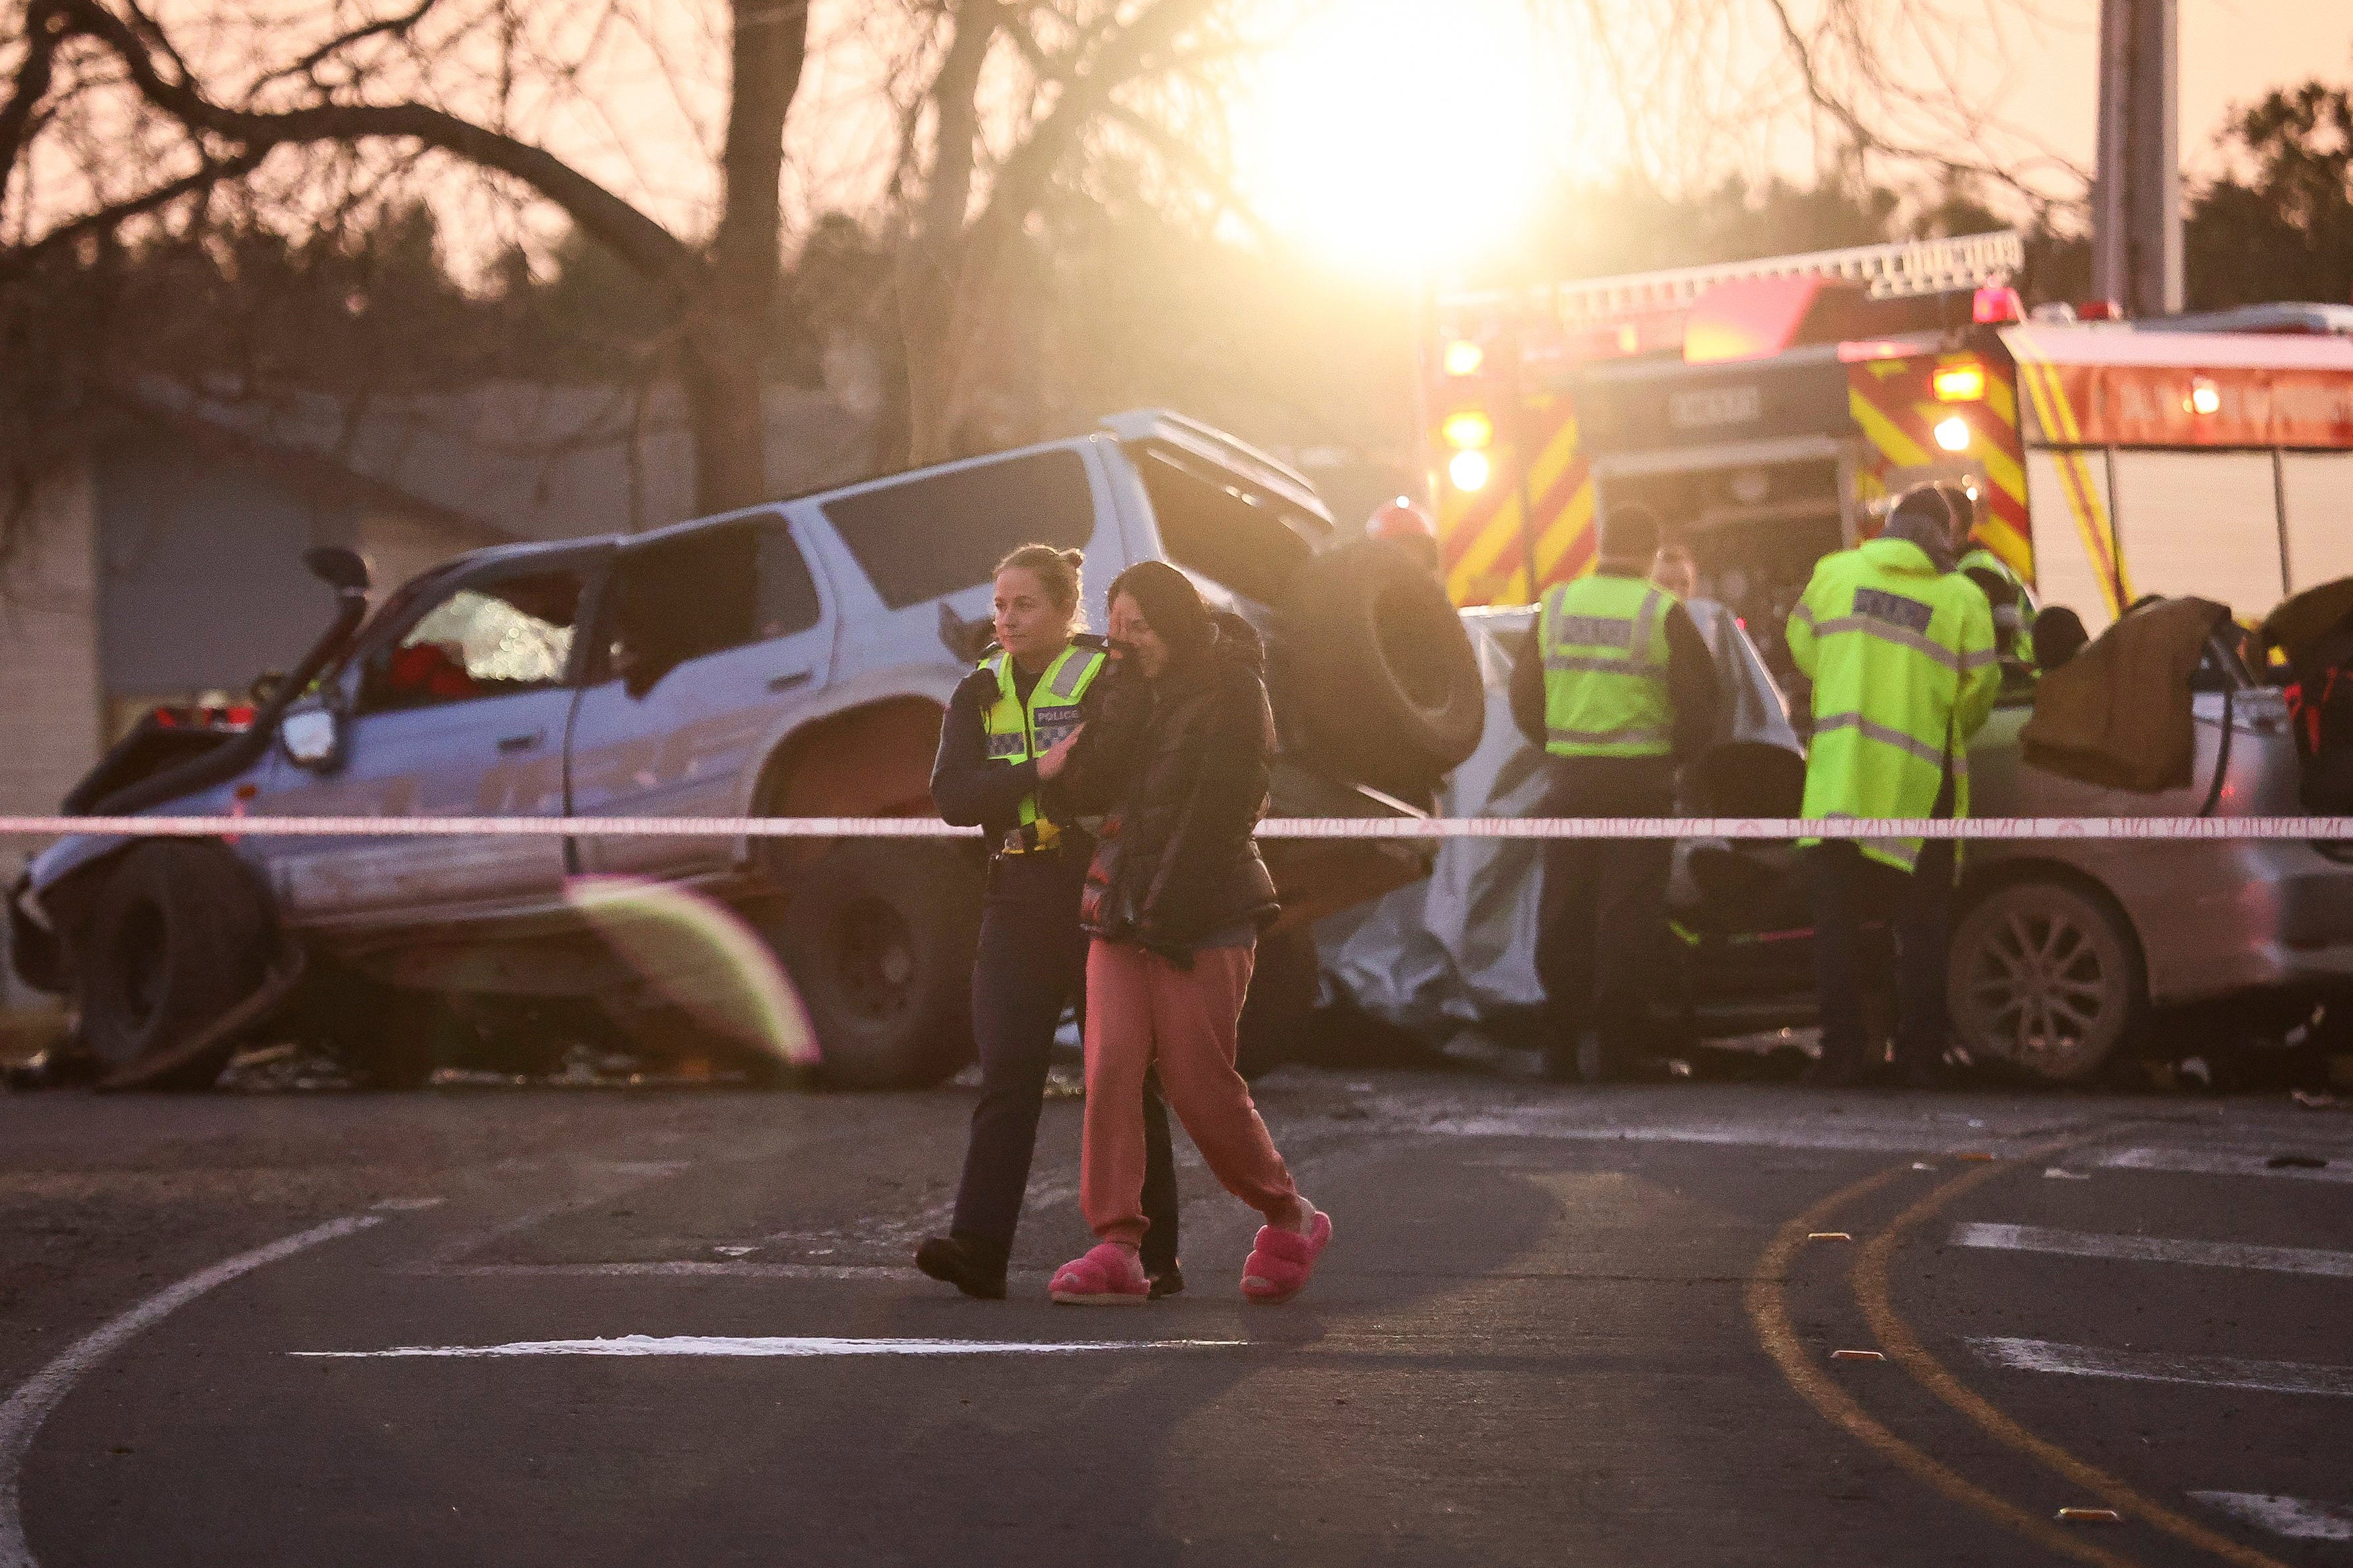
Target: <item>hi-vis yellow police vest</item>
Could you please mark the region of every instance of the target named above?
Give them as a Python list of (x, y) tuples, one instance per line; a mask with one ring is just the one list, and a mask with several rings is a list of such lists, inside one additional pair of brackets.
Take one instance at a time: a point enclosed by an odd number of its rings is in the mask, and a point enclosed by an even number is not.
[[(982, 659), (979, 668), (997, 678), (999, 697), (984, 713), (989, 760), (1011, 765), (1032, 760), (1049, 751), (1081, 722), (1082, 696), (1108, 660), (1102, 639), (1081, 635), (1040, 675), (1025, 707), (1018, 697), (1010, 656), (997, 648)], [(1034, 794), (1020, 802), (1019, 849), (1052, 848), (1060, 837), (1060, 827), (1040, 815)]]
[[(1949, 778), (1952, 816), (1966, 818), (1969, 810), (1968, 744), (1995, 707), (2001, 681), (1990, 612), (1983, 592), (1961, 576), (1942, 572), (1916, 544), (1883, 537), (1821, 559), (1788, 625), (1788, 646), (1795, 665), (1813, 684), (1813, 721), (1802, 809), (1805, 817), (1926, 818), (1934, 816)], [(1909, 872), (1917, 865), (1922, 840), (1878, 838), (1860, 841), (1861, 854)]]
[(1636, 757), (1666, 755), (1672, 751), (1673, 708), (1668, 682), (1669, 649), (1664, 620), (1678, 598), (1643, 579), (1596, 574), (1556, 585), (1545, 595), (1538, 618), (1546, 690), (1546, 751), (1554, 755)]

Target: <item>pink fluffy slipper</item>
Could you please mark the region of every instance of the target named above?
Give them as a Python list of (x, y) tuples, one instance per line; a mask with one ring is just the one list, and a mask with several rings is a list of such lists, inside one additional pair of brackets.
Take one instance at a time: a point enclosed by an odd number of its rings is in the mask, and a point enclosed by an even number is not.
[(1288, 1301), (1307, 1285), (1320, 1254), (1329, 1243), (1333, 1229), (1330, 1215), (1319, 1210), (1315, 1213), (1307, 1235), (1267, 1225), (1259, 1230), (1240, 1283), (1242, 1294), (1253, 1303), (1271, 1305)]
[(1050, 1297), (1056, 1303), (1096, 1306), (1145, 1304), (1149, 1299), (1150, 1284), (1135, 1254), (1115, 1244), (1105, 1241), (1058, 1269), (1050, 1285)]

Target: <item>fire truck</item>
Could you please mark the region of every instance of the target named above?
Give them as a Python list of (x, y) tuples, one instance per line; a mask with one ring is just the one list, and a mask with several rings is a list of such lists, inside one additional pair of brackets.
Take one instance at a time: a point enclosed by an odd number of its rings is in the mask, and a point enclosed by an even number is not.
[(2004, 231), (1499, 291), (1441, 294), (1422, 352), (1428, 466), (1449, 593), (1459, 605), (1522, 603), (1592, 566), (1597, 510), (1628, 500), (1646, 502), (1694, 554), (1703, 591), (1773, 638), (1819, 557), (1873, 533), (1890, 496), (1931, 478), (1962, 481), (1978, 496), (1979, 539), (2034, 585), (2040, 602), (2072, 605), (2094, 634), (2143, 595), (2200, 594), (2253, 623), (2289, 593), (2353, 574), (2353, 306), (2267, 305), (2213, 314), (2128, 321), (2106, 303), (2025, 309), (2011, 285), (2024, 260), (2020, 236)]

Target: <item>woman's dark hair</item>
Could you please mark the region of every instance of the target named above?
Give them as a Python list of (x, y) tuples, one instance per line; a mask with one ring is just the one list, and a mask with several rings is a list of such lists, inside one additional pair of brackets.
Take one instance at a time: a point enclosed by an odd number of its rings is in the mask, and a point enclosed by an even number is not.
[(1203, 652), (1212, 640), (1214, 629), (1211, 610), (1191, 581), (1174, 567), (1164, 562), (1145, 561), (1127, 567), (1113, 582), (1106, 603), (1124, 595), (1132, 599), (1152, 630), (1167, 645), (1173, 658), (1186, 659)]
[(1031, 572), (1039, 580), (1057, 609), (1075, 611), (1081, 599), (1083, 552), (1077, 549), (1063, 550), (1042, 543), (1029, 543), (1018, 547), (998, 563), (991, 577), (1013, 568)]

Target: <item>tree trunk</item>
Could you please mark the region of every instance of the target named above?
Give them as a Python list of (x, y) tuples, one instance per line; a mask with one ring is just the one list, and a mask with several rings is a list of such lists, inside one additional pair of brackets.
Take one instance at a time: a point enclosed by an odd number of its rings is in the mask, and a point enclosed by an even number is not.
[(983, 68), (1005, 19), (1001, 0), (965, 0), (956, 12), (955, 34), (930, 90), (934, 118), (934, 143), (928, 180), (898, 271), (896, 290), (905, 374), (906, 461), (920, 465), (958, 457), (956, 367), (962, 363), (960, 296), (966, 247), (965, 231), (975, 180), (980, 116), (977, 98)]
[(704, 514), (754, 505), (769, 498), (762, 395), (765, 353), (774, 338), (782, 265), (780, 191), (784, 123), (803, 72), (808, 26), (808, 0), (734, 0), (732, 53), (733, 88), (722, 170), (724, 186), (723, 213), (712, 243), (709, 287), (687, 323), (684, 375), (696, 462), (696, 510)]
[(714, 313), (690, 326), (681, 370), (694, 459), (696, 515), (709, 515), (755, 505), (772, 497), (765, 469), (765, 432), (763, 413), (763, 342), (758, 335)]

